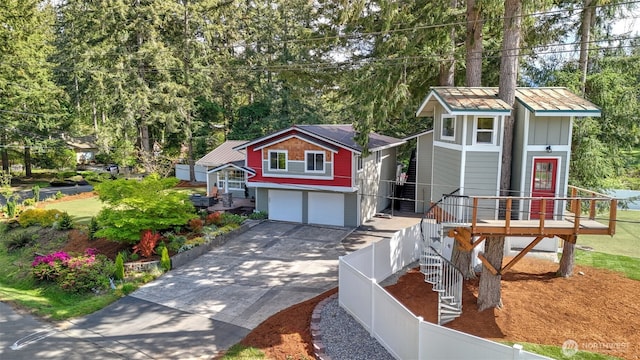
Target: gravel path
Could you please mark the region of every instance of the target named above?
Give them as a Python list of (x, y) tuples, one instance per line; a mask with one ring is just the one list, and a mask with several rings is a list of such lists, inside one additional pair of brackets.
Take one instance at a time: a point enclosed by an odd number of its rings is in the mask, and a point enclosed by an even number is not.
[(351, 316), (343, 309), (339, 305), (339, 301), (336, 297), (325, 304), (321, 311), (320, 327), (326, 355), (330, 356), (332, 360), (369, 360), (374, 359), (379, 360), (394, 359), (375, 338), (371, 337), (369, 333)]

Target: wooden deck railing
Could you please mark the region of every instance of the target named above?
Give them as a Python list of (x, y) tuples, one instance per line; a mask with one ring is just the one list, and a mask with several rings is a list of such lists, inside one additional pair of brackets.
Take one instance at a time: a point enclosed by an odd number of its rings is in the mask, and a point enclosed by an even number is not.
[[(472, 200), (471, 233), (478, 235), (498, 232), (507, 235), (537, 234), (541, 235), (564, 234), (592, 234), (615, 235), (617, 199), (592, 191), (570, 186), (571, 196), (567, 197), (535, 197), (491, 196), (467, 196)], [(523, 202), (540, 201), (540, 208), (539, 219), (533, 220), (512, 220), (513, 201)], [(504, 219), (489, 219), (479, 218), (478, 209), (481, 200), (489, 200), (494, 201), (504, 207)], [(546, 219), (546, 201), (564, 202), (568, 205), (567, 210), (562, 216), (562, 220), (552, 220)], [(609, 217), (607, 226), (595, 221), (599, 206), (609, 208)]]

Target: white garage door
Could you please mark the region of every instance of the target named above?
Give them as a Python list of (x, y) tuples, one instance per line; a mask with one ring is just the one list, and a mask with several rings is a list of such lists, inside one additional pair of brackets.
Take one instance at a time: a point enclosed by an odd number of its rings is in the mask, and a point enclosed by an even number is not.
[(275, 220), (295, 222), (302, 222), (302, 192), (297, 191), (275, 190), (268, 190), (268, 211), (269, 219)]
[(326, 193), (308, 192), (308, 222), (312, 224), (320, 224), (327, 225), (344, 226), (344, 194), (336, 193)]

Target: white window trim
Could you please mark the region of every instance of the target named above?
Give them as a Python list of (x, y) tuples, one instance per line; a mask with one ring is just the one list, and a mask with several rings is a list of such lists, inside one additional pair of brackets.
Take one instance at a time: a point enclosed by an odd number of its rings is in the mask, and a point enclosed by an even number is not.
[[(497, 131), (496, 127), (497, 121), (497, 117), (493, 116), (474, 116), (473, 134), (472, 143), (474, 145), (496, 145), (497, 135)], [(478, 122), (479, 118), (489, 118), (493, 119), (493, 127), (491, 131), (492, 135), (492, 142), (477, 142), (477, 136), (479, 131), (478, 128)], [(487, 130), (483, 129), (482, 132), (490, 132)]]
[[(242, 185), (239, 187), (228, 187), (227, 190), (231, 190), (240, 191), (244, 190), (244, 185), (246, 181), (246, 173), (242, 171), (243, 177), (242, 181), (236, 180), (231, 180), (230, 179), (229, 184), (235, 183), (239, 183)], [(224, 189), (225, 188), (223, 184), (224, 182), (225, 184), (224, 172), (217, 172), (217, 185), (220, 189)]]
[[(269, 171), (278, 172), (284, 172), (288, 171), (288, 150), (269, 150), (268, 152), (268, 156), (267, 160), (268, 166)], [(284, 169), (272, 168), (271, 165), (271, 154), (273, 153), (284, 153), (285, 155), (285, 167)]]
[[(442, 115), (440, 121), (440, 125), (441, 129), (440, 136), (441, 140), (451, 141), (455, 141), (456, 133), (456, 116), (448, 115)], [(444, 125), (445, 119), (452, 119), (453, 121), (453, 136), (448, 136), (444, 135)]]
[[(304, 155), (305, 160), (304, 161), (304, 165), (305, 173), (324, 173), (326, 168), (327, 161), (326, 157), (326, 152), (322, 151), (312, 150), (305, 150)], [(307, 165), (308, 158), (306, 156), (310, 154), (315, 154), (313, 155), (319, 154), (323, 155), (323, 160), (322, 169), (320, 170), (308, 170)], [(315, 160), (314, 158), (314, 162), (315, 164)]]
[(376, 164), (380, 164), (382, 160), (382, 155), (381, 151), (377, 151), (375, 154), (375, 162)]
[(355, 158), (355, 162), (356, 172), (362, 172), (364, 167), (364, 161), (361, 155), (356, 155)]

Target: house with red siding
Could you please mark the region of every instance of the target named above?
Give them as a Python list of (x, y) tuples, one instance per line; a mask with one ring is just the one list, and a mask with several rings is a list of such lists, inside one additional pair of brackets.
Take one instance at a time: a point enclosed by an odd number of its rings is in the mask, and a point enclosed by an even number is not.
[(404, 144), (404, 140), (378, 134), (371, 133), (366, 151), (354, 140), (356, 133), (351, 124), (341, 125), (297, 125), (240, 145), (233, 149), (246, 151), (245, 167), (252, 172), (245, 184), (255, 192), (256, 211), (268, 212), (269, 219), (302, 223), (341, 226), (358, 226), (389, 206), (392, 187), (398, 173), (396, 150), (398, 146)]

